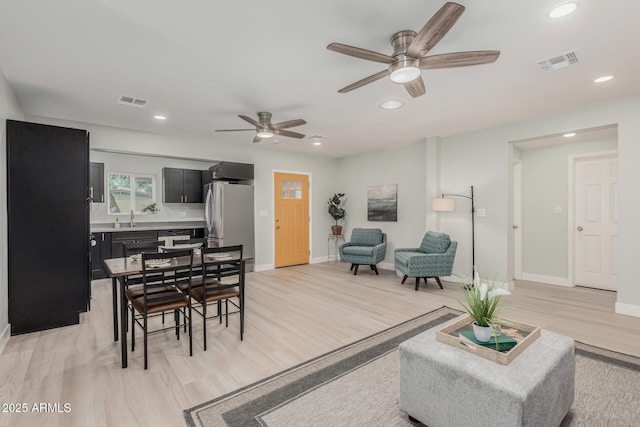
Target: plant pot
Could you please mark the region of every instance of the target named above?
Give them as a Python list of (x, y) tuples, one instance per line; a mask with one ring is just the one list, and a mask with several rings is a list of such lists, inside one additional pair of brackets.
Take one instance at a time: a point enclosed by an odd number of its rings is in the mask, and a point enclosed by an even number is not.
[(341, 235), (342, 233), (342, 226), (336, 225), (332, 226), (331, 227), (331, 228), (333, 235)]
[(492, 336), (492, 329), (491, 327), (479, 326), (474, 322), (472, 326), (473, 326), (473, 331), (475, 336), (477, 340), (483, 342), (489, 342)]

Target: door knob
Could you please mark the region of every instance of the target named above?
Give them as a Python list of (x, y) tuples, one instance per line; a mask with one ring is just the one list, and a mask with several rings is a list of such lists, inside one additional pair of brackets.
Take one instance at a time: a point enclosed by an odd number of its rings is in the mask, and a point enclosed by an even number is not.
[(280, 229), (280, 226), (278, 225), (277, 224), (275, 228), (277, 229)]
[(583, 232), (583, 227), (582, 226), (578, 226), (577, 229), (577, 231), (581, 232), (582, 230)]
[(518, 225), (513, 225), (512, 228), (514, 229), (518, 229)]

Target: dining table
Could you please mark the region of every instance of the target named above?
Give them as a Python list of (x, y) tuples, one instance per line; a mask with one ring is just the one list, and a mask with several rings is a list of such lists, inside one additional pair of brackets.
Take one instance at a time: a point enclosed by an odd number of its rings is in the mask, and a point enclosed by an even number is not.
[[(103, 261), (108, 277), (112, 279), (113, 328), (114, 334), (114, 342), (120, 340), (121, 348), (121, 356), (122, 368), (127, 368), (128, 364), (127, 351), (127, 303), (126, 290), (129, 285), (128, 278), (132, 276), (141, 275), (143, 271), (143, 266), (141, 261), (133, 257), (127, 257), (107, 259)], [(182, 257), (178, 258), (174, 258), (171, 262), (173, 266), (177, 267), (188, 266), (189, 262), (189, 257)], [(193, 269), (202, 265), (201, 255), (194, 253), (193, 260)], [(220, 258), (221, 263), (226, 259)], [(118, 311), (118, 299), (120, 306)], [(134, 283), (139, 284), (139, 280)]]

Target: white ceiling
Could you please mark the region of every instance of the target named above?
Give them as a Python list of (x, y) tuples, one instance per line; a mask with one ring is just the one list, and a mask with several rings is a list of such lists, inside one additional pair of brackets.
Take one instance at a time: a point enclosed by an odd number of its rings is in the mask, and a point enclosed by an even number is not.
[[(338, 42), (390, 54), (389, 36), (402, 29), (419, 30), (445, 2), (429, 0), (323, 0), (319, 1), (273, 0), (267, 2), (194, 0), (190, 1), (128, 0), (0, 0), (0, 66), (26, 114), (148, 131), (202, 137), (239, 146), (251, 146), (252, 132), (215, 133), (214, 129), (245, 128), (238, 114), (254, 117), (258, 111), (271, 111), (274, 123), (303, 117), (309, 124), (291, 130), (327, 136), (321, 147), (313, 147), (310, 140), (280, 139), (279, 144), (260, 142), (268, 148), (338, 157), (409, 144), (429, 136), (445, 136), (640, 94), (640, 58), (638, 54), (640, 2), (580, 0), (576, 13), (556, 21), (546, 17), (550, 9), (565, 0), (504, 0), (460, 1), (467, 8), (460, 20), (429, 54), (471, 50), (501, 50), (496, 63), (456, 69), (426, 70), (422, 73), (427, 89), (426, 95), (413, 100), (401, 86), (383, 79), (344, 95), (336, 90), (385, 68), (382, 64), (361, 60), (326, 50), (327, 43)], [(581, 63), (555, 72), (539, 71), (537, 61), (575, 49)], [(398, 111), (381, 111), (375, 104), (388, 98), (402, 98), (407, 104)], [(150, 101), (144, 110), (116, 104), (121, 94)], [(608, 74), (616, 76), (611, 82), (595, 85), (593, 78)], [(151, 117), (155, 114), (165, 114), (169, 119), (159, 123)]]

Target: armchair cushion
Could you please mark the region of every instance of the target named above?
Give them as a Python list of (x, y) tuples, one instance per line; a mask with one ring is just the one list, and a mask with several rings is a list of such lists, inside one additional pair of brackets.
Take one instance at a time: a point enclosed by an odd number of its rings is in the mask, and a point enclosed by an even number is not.
[(374, 246), (346, 246), (343, 250), (343, 254), (347, 255), (366, 256), (371, 257), (373, 254), (374, 250)]
[(356, 246), (374, 246), (383, 243), (383, 232), (379, 229), (374, 229), (354, 228), (352, 232), (351, 239), (349, 243)]
[(427, 231), (424, 237), (420, 246), (420, 251), (424, 253), (439, 253), (441, 254), (446, 252), (450, 245), (450, 238), (448, 234), (430, 231)]

